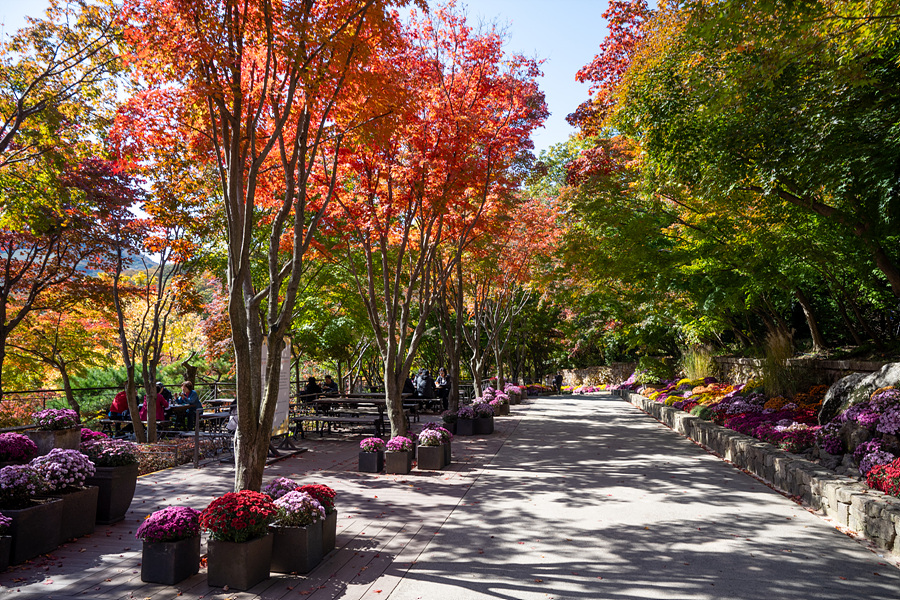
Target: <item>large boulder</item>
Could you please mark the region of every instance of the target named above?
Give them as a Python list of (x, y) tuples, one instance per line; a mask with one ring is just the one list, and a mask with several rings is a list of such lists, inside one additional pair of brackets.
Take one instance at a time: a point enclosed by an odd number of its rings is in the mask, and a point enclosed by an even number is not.
[(874, 391), (882, 387), (895, 386), (900, 386), (900, 363), (890, 363), (885, 365), (877, 372), (868, 374), (860, 373), (854, 373), (843, 378), (831, 386), (824, 399), (818, 418), (820, 424), (826, 424), (833, 418), (851, 405), (867, 400)]

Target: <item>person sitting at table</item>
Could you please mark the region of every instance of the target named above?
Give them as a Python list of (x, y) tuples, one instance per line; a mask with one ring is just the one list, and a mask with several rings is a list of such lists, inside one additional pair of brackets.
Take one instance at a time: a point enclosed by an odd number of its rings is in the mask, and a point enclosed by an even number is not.
[(193, 429), (196, 415), (198, 410), (202, 410), (203, 406), (199, 398), (198, 394), (194, 389), (193, 383), (189, 381), (184, 381), (181, 386), (182, 390), (175, 400), (176, 405), (187, 405), (186, 418), (186, 425), (188, 429)]
[(412, 398), (416, 396), (416, 389), (414, 384), (410, 377), (407, 377), (404, 383), (403, 389), (402, 390), (402, 394), (410, 394)]
[(109, 410), (108, 415), (110, 419), (119, 420), (127, 420), (130, 415), (127, 398), (126, 391), (123, 390), (117, 393)]
[[(161, 421), (166, 420), (166, 409), (168, 408), (168, 404), (162, 394), (157, 392), (155, 402), (156, 400), (156, 420)], [(148, 417), (148, 400), (145, 395), (143, 406), (142, 404), (139, 414), (142, 421), (146, 421)]]
[(332, 379), (331, 375), (325, 375), (322, 387), (323, 392), (327, 394), (339, 394), (339, 389), (337, 383)]
[(307, 384), (304, 389), (303, 394), (301, 394), (301, 399), (308, 402), (315, 399), (315, 398), (323, 393), (322, 388), (318, 384), (316, 378), (311, 376), (308, 380)]
[(432, 379), (428, 370), (423, 369), (420, 374), (417, 380), (416, 390), (418, 399), (435, 399), (435, 381)]
[(171, 391), (166, 388), (162, 382), (156, 382), (156, 387), (158, 393), (162, 394), (166, 401), (171, 405), (173, 401), (173, 395)]
[(448, 400), (451, 383), (445, 368), (440, 366), (439, 370), (439, 374), (435, 381), (436, 395), (441, 400), (442, 406), (444, 411), (448, 410)]

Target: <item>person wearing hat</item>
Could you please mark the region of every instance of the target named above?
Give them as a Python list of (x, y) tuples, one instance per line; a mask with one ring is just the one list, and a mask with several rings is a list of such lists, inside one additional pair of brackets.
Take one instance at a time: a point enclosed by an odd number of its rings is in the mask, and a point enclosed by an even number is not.
[(173, 396), (172, 392), (167, 389), (162, 382), (156, 382), (157, 393), (161, 394), (167, 402), (171, 405), (173, 400)]

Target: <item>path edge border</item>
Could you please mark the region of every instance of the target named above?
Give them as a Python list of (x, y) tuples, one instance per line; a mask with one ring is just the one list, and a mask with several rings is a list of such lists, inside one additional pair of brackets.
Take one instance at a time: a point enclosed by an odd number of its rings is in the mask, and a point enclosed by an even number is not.
[(660, 422), (789, 495), (797, 498), (810, 507), (870, 541), (879, 548), (891, 553), (895, 558), (900, 558), (900, 499), (870, 488), (862, 483), (829, 470), (798, 455), (783, 451), (773, 445), (704, 420), (683, 411), (626, 390), (610, 390), (613, 394), (619, 396), (650, 415)]

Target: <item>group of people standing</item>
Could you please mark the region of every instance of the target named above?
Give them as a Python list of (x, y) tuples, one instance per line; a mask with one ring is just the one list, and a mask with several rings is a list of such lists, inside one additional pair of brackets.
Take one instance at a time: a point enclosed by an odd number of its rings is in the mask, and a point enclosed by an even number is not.
[[(202, 410), (202, 404), (192, 382), (186, 381), (181, 384), (181, 392), (175, 395), (160, 382), (156, 382), (156, 421), (174, 420), (175, 406), (187, 406), (184, 416), (187, 428), (193, 428), (196, 415), (198, 410)], [(130, 415), (125, 389), (116, 395), (109, 411), (109, 419), (126, 420)], [(142, 421), (147, 420), (148, 410), (148, 404), (146, 394), (139, 406), (139, 416)]]
[(428, 400), (435, 399), (440, 399), (444, 410), (448, 409), (448, 400), (451, 384), (450, 380), (445, 368), (440, 367), (437, 379), (433, 379), (427, 369), (420, 369), (415, 375), (414, 379), (407, 377), (402, 393), (407, 394), (411, 394), (411, 398)]

